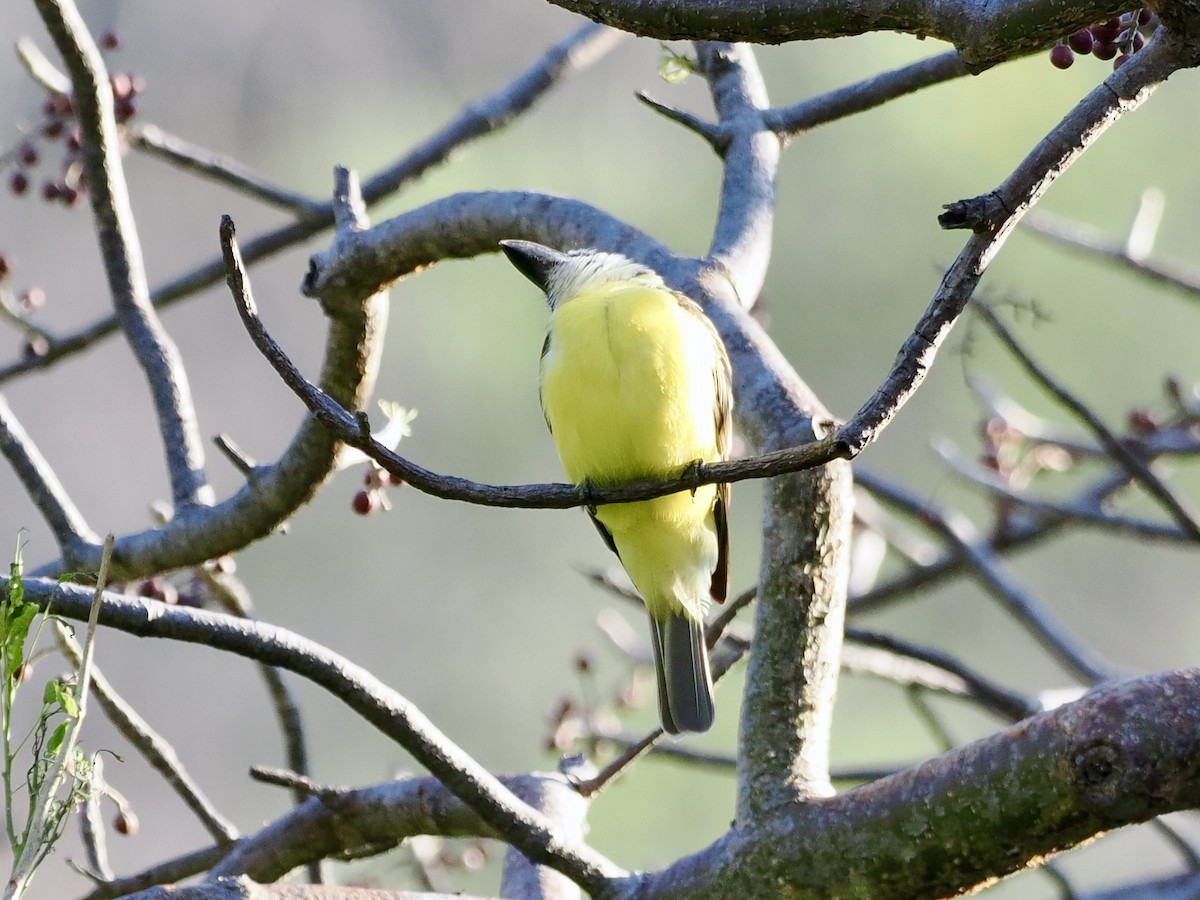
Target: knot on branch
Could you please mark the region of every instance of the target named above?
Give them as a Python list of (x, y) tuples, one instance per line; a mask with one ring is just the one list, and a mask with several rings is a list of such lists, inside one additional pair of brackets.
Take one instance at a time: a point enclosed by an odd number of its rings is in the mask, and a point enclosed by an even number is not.
[(943, 206), (944, 212), (938, 216), (939, 225), (945, 230), (968, 229), (977, 234), (991, 234), (1011, 215), (997, 192), (992, 192), (983, 196), (954, 202)]
[(1079, 745), (1072, 751), (1070, 761), (1072, 783), (1082, 806), (1103, 819), (1134, 820), (1147, 816), (1154, 805), (1153, 780), (1146, 764), (1140, 764), (1116, 741), (1107, 737), (1100, 737)]

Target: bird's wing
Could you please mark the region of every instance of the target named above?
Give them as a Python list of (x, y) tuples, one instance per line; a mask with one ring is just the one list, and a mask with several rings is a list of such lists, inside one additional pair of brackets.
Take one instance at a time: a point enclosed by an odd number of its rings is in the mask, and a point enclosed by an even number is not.
[[(714, 325), (697, 303), (684, 295), (676, 292), (675, 296), (683, 310), (695, 316), (704, 326), (713, 342), (715, 357), (713, 372), (715, 401), (714, 408), (717, 455), (721, 461), (729, 458), (732, 440), (732, 374), (730, 361), (724, 344)], [(716, 496), (713, 510), (718, 546), (718, 560), (711, 579), (710, 594), (714, 601), (722, 603), (727, 599), (729, 583), (729, 540), (727, 514), (730, 501), (730, 487), (728, 483), (716, 484)]]

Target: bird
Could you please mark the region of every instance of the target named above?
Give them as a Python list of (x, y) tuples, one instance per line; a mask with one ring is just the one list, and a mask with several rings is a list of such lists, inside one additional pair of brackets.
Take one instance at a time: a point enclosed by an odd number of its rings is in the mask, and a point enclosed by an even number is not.
[[(530, 241), (504, 240), (500, 247), (516, 269), (544, 292), (551, 311), (540, 363), (539, 393), (542, 409), (567, 478), (587, 493), (630, 481), (677, 476), (698, 464), (728, 459), (731, 444), (732, 380), (728, 353), (715, 327), (695, 301), (668, 287), (657, 272), (623, 255), (588, 248), (563, 252)], [(724, 602), (729, 585), (729, 484), (707, 484), (649, 500), (592, 506), (586, 510), (608, 548), (616, 554), (646, 606), (650, 619), (660, 718), (665, 733), (707, 732), (716, 718), (711, 671), (703, 623), (710, 601)]]

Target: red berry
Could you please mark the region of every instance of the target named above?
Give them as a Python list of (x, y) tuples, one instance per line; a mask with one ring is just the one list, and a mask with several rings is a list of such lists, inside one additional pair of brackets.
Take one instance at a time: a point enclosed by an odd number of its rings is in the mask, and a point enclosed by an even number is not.
[(109, 30), (104, 32), (100, 38), (100, 44), (104, 49), (114, 50), (119, 48), (120, 44), (119, 38), (113, 31)]
[(1051, 50), (1049, 55), (1051, 63), (1057, 68), (1065, 70), (1071, 66), (1075, 60), (1075, 56), (1071, 48), (1064, 44), (1057, 44)]
[(126, 96), (117, 97), (114, 104), (114, 114), (117, 121), (123, 124), (133, 118), (136, 113), (136, 103), (131, 94)]
[(1091, 31), (1087, 29), (1082, 29), (1069, 36), (1067, 40), (1068, 46), (1077, 53), (1082, 54), (1087, 54), (1091, 52), (1094, 44), (1093, 36)]
[(1099, 42), (1110, 43), (1114, 42), (1122, 27), (1119, 18), (1113, 18), (1104, 23), (1093, 25), (1090, 29), (1095, 40)]
[(1133, 52), (1137, 52), (1143, 48), (1145, 44), (1145, 38), (1143, 34), (1135, 31), (1133, 35), (1132, 44), (1132, 48)]
[(1131, 430), (1136, 433), (1142, 435), (1149, 435), (1154, 433), (1157, 429), (1157, 425), (1151, 415), (1143, 410), (1133, 410), (1128, 415), (1128, 422)]
[(1144, 7), (1139, 10), (1137, 19), (1138, 25), (1144, 27), (1149, 25), (1154, 20), (1155, 16), (1153, 10)]
[(352, 507), (355, 512), (361, 515), (366, 515), (371, 513), (378, 509), (380, 504), (377, 494), (373, 491), (362, 490), (356, 493), (352, 502)]
[(29, 185), (29, 178), (22, 172), (18, 171), (12, 173), (9, 179), (9, 187), (13, 194), (18, 195), (22, 195), (27, 192)]
[(36, 147), (31, 143), (27, 141), (21, 144), (18, 150), (18, 159), (21, 165), (26, 166), (32, 166), (36, 164), (38, 160), (38, 152)]
[(128, 836), (136, 834), (139, 827), (137, 816), (130, 811), (126, 810), (121, 810), (116, 815), (113, 822), (113, 828), (117, 833)]

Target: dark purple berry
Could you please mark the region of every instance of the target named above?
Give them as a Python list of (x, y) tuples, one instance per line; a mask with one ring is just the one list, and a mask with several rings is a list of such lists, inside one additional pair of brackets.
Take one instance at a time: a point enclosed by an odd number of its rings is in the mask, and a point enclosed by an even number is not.
[(1143, 48), (1145, 44), (1145, 38), (1143, 34), (1135, 31), (1133, 35), (1132, 48), (1133, 52), (1137, 52)]
[(120, 42), (118, 37), (115, 32), (110, 30), (104, 32), (100, 38), (100, 44), (104, 49), (113, 50), (120, 48)]
[(1113, 70), (1115, 71), (1125, 64), (1130, 58), (1130, 54), (1122, 54), (1113, 59)]
[(29, 180), (25, 173), (18, 171), (12, 173), (9, 179), (9, 189), (16, 195), (22, 195), (26, 193), (29, 187)]
[(1074, 33), (1068, 37), (1067, 42), (1070, 49), (1079, 54), (1087, 54), (1091, 52), (1094, 44), (1093, 34), (1087, 29), (1083, 29)]
[(1097, 58), (1103, 60), (1113, 59), (1117, 52), (1117, 48), (1115, 44), (1105, 41), (1097, 41), (1093, 47), (1092, 54)]
[(1115, 18), (1104, 23), (1093, 25), (1090, 29), (1094, 38), (1098, 42), (1110, 43), (1114, 42), (1122, 27), (1119, 19)]
[(367, 515), (373, 512), (379, 508), (380, 504), (378, 497), (375, 491), (371, 491), (364, 490), (356, 493), (353, 498), (352, 505), (353, 510), (360, 515)]
[(1075, 56), (1071, 48), (1064, 44), (1057, 44), (1050, 50), (1050, 62), (1057, 68), (1065, 70), (1071, 66), (1075, 60)]
[(45, 201), (53, 201), (58, 199), (61, 188), (59, 183), (52, 181), (45, 181), (42, 186), (42, 196)]
[(35, 165), (39, 159), (37, 148), (31, 143), (27, 141), (22, 143), (18, 149), (17, 156), (20, 164), (27, 167)]
[(1151, 9), (1143, 7), (1138, 12), (1138, 25), (1144, 27), (1149, 25), (1154, 20), (1155, 14)]

